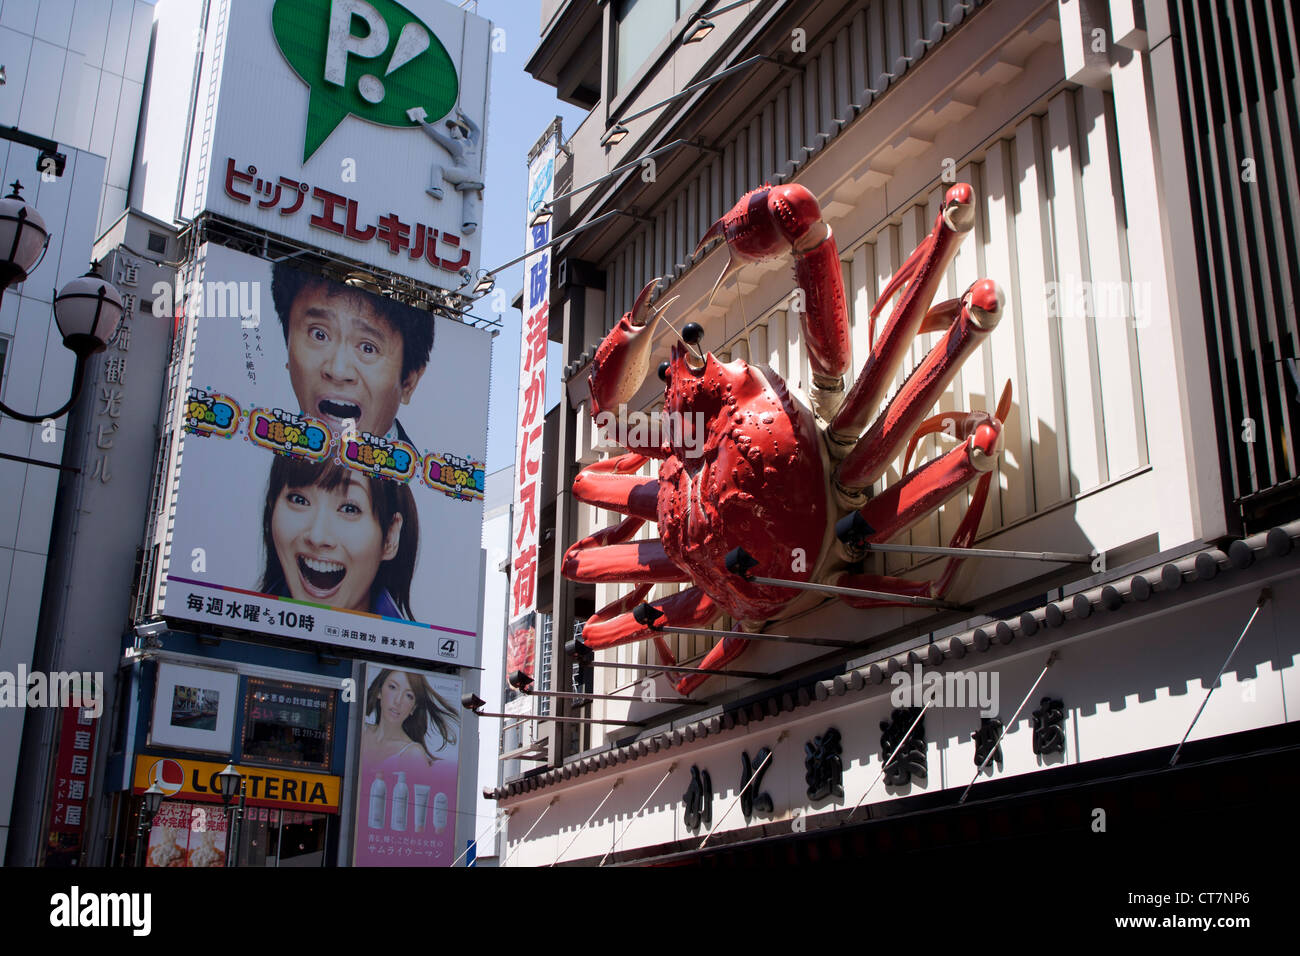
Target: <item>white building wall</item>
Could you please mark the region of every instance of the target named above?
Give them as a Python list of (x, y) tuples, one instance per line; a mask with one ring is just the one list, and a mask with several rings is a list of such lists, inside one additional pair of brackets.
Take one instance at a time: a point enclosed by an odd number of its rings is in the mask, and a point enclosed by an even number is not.
[(54, 139), (62, 145), (99, 154), (109, 162), (98, 200), (97, 234), (111, 224), (126, 207), (153, 17), (153, 5), (142, 0), (5, 0), (0, 9), (0, 62), (6, 66), (7, 84), (0, 91), (0, 124), (16, 126), (26, 132)]
[[(0, 124), (56, 141), (68, 160), (63, 176), (45, 181), (37, 171), (38, 149), (0, 139), (0, 165), (6, 185), (16, 179), (25, 184), (23, 195), (44, 217), (52, 237), (46, 256), (23, 285), (9, 288), (0, 307), (0, 335), (8, 340), (0, 397), (17, 410), (35, 413), (60, 407), (70, 394), (75, 359), (63, 346), (52, 313), (53, 292), (88, 269), (94, 238), (125, 209), (153, 12), (144, 0), (4, 0), (0, 5), (0, 60), (7, 78), (0, 90)], [(19, 664), (30, 666), (42, 593), (58, 473), (51, 469), (0, 459), (0, 670), (14, 672)], [(4, 417), (0, 422), (0, 451), (55, 463), (62, 458), (65, 420), (61, 418), (49, 429)], [(0, 859), (5, 852), (24, 711), (0, 708)]]
[[(990, 763), (979, 779), (998, 779), (1178, 744), (1190, 727), (1219, 670), (1253, 612), (1262, 585), (1271, 585), (1274, 597), (1260, 611), (1188, 738), (1190, 742), (1285, 723), (1296, 706), (1300, 602), (1294, 557), (1266, 564), (1268, 571), (1232, 574), (1230, 590), (1211, 585), (1190, 603), (1157, 595), (1137, 621), (1137, 608), (1126, 608), (1118, 624), (1090, 629), (1091, 621), (1070, 625), (1075, 632), (1050, 645), (1060, 654), (1013, 723), (1011, 717), (1042, 672), (1050, 650), (1042, 641), (1026, 638), (938, 670), (998, 674), (998, 715), (1007, 724), (1001, 768)], [(814, 828), (816, 815), (863, 805), (856, 818), (861, 823), (873, 805), (939, 790), (964, 790), (976, 776), (972, 733), (980, 726), (978, 707), (932, 707), (924, 716), (928, 774), (899, 789), (881, 781), (880, 723), (890, 718), (892, 685), (888, 679), (787, 713), (682, 744), (501, 803), (512, 811), (505, 848), (512, 866), (542, 866), (582, 859), (597, 861), (606, 853), (681, 841), (693, 849), (709, 833), (706, 826), (693, 833), (685, 827), (682, 796), (690, 785), (691, 766), (709, 771), (713, 786), (713, 824), (719, 834), (762, 824), (768, 837)], [(808, 801), (804, 745), (832, 727), (842, 733), (844, 798)], [(763, 746), (775, 752), (760, 785), (773, 800), (774, 811), (745, 820), (735, 800), (740, 786), (743, 751), (753, 758)], [(1039, 758), (1032, 750), (1032, 713), (1046, 695), (1064, 701), (1066, 752)], [(545, 811), (547, 816), (524, 843), (519, 842)]]
[[(0, 139), (0, 167), (6, 175), (30, 183), (24, 194), (43, 216), (52, 237), (46, 255), (24, 284), (8, 289), (0, 306), (0, 335), (8, 341), (0, 396), (7, 405), (30, 414), (58, 409), (71, 392), (75, 358), (64, 346), (53, 317), (53, 291), (87, 271), (105, 166), (100, 156), (69, 148), (64, 176), (45, 183), (35, 171), (39, 150)], [(14, 674), (19, 666), (30, 667), (41, 601), (58, 477), (56, 470), (0, 458), (0, 671)], [(5, 417), (0, 418), (0, 453), (56, 463), (62, 459), (66, 420), (63, 416), (48, 427)], [(0, 707), (0, 859), (5, 849), (25, 710)]]
[[(513, 489), (513, 466), (487, 476), (482, 544), (486, 554), (483, 609), (480, 695), (487, 701), (486, 711), (501, 713), (504, 682), (505, 628), (509, 590), (509, 575), (498, 567), (510, 557), (510, 512)], [(479, 842), (477, 856), (484, 860), (497, 857), (497, 840), (494, 834), (498, 813), (496, 801), (482, 797), (483, 788), (493, 789), (498, 785), (500, 770), (500, 718), (477, 718), (479, 785), (474, 792), (475, 835)], [(466, 720), (475, 720), (466, 713)]]

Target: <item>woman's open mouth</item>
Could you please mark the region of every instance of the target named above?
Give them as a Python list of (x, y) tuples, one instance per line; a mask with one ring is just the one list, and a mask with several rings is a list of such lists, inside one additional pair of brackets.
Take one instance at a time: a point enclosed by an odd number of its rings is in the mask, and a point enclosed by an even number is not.
[(297, 558), (297, 566), (306, 590), (314, 597), (321, 599), (330, 597), (339, 589), (347, 572), (346, 566), (339, 562), (312, 558), (299, 554)]

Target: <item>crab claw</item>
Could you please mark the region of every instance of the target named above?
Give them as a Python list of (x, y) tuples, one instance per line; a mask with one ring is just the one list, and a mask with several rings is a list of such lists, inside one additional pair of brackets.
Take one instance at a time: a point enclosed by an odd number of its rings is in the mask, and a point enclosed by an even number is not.
[(696, 256), (713, 240), (724, 237), (728, 246), (729, 258), (710, 295), (710, 301), (719, 288), (746, 262), (756, 262), (791, 251), (802, 252), (820, 243), (830, 232), (822, 220), (819, 204), (811, 192), (801, 184), (791, 183), (773, 187), (767, 184), (746, 194), (707, 230), (695, 249)]
[(660, 280), (656, 279), (646, 284), (637, 297), (631, 311), (625, 314), (598, 347), (588, 379), (591, 398), (591, 413), (595, 415), (606, 409), (616, 408), (631, 399), (643, 383), (648, 372), (654, 328), (660, 315), (676, 297), (664, 303), (651, 313), (650, 300)]

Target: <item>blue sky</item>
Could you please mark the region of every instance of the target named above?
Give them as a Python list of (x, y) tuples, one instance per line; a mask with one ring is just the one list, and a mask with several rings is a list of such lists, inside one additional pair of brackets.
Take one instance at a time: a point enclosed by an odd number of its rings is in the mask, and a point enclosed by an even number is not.
[[(523, 67), (538, 43), (540, 28), (540, 0), (479, 0), (477, 13), (505, 30), (505, 51), (493, 53), (486, 151), (482, 267), (491, 269), (522, 254), (525, 235), (526, 155), (555, 115), (561, 116), (566, 139), (585, 117), (586, 113), (557, 99), (554, 89), (531, 79)], [(513, 464), (517, 407), (520, 316), (514, 308), (506, 308), (501, 334), (494, 340), (487, 465), (489, 473)], [(523, 286), (523, 264), (497, 275), (498, 286), (505, 291), (508, 305)], [(558, 402), (560, 365), (557, 348), (552, 348), (547, 371), (547, 408)], [(473, 311), (483, 315), (491, 309), (490, 296), (480, 300)]]

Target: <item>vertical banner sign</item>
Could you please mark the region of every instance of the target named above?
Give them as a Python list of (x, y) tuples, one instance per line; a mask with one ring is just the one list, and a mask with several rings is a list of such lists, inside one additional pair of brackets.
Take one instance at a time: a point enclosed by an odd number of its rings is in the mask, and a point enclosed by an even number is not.
[[(552, 200), (558, 128), (553, 128), (529, 162), (525, 249), (532, 254), (525, 259), (523, 320), (521, 327), (519, 401), (512, 551), (512, 589), (510, 599), (510, 632), (519, 636), (531, 633), (535, 642), (536, 629), (529, 626), (537, 604), (535, 590), (537, 577), (539, 496), (541, 481), (547, 339), (549, 319), (550, 249), (538, 250), (550, 241), (551, 222), (532, 224), (537, 210)], [(527, 713), (531, 710), (527, 697), (506, 702), (508, 712)], [(531, 741), (525, 728), (525, 742)]]
[(81, 854), (88, 807), (92, 760), (98, 721), (88, 708), (69, 706), (62, 709), (59, 743), (52, 780), (48, 837), (44, 865), (48, 867), (68, 867), (78, 865)]

